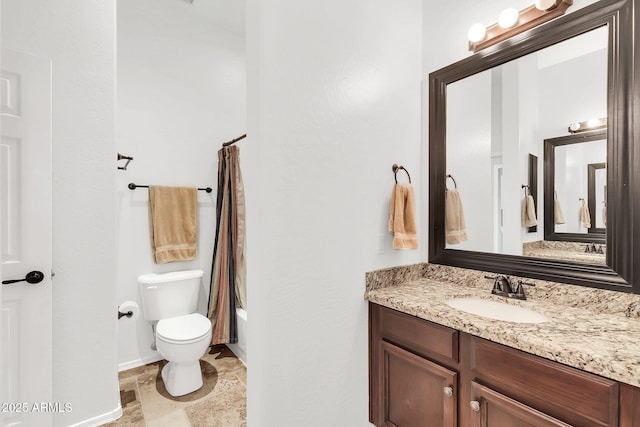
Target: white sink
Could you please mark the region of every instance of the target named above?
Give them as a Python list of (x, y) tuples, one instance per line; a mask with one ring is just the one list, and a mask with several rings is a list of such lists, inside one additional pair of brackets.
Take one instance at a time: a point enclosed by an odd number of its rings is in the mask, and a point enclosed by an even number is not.
[(541, 323), (551, 321), (548, 317), (537, 312), (517, 305), (504, 303), (476, 298), (454, 298), (446, 301), (446, 304), (453, 308), (469, 313), (493, 319), (517, 323)]

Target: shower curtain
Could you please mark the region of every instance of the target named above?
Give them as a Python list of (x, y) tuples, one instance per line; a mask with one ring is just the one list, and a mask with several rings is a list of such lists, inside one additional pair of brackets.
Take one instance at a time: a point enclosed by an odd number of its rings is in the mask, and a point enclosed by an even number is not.
[(212, 323), (212, 344), (237, 343), (236, 305), (246, 309), (246, 276), (245, 253), (245, 207), (243, 183), (239, 165), (239, 149), (235, 146), (222, 147), (218, 152), (218, 180), (216, 210), (216, 231), (213, 255), (208, 313), (208, 317)]

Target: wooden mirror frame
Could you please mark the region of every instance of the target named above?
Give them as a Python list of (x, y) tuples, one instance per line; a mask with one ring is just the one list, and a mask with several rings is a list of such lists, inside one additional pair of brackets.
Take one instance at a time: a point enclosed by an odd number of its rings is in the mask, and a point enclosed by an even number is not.
[[(634, 149), (634, 141), (640, 134), (640, 90), (633, 78), (633, 70), (640, 70), (640, 50), (632, 37), (634, 22), (640, 24), (638, 7), (639, 0), (603, 0), (523, 33), (434, 72), (429, 75), (429, 263), (446, 265), (628, 292), (640, 293), (640, 167), (635, 170), (633, 165), (640, 165), (640, 149)], [(608, 44), (607, 121), (607, 157), (608, 161), (607, 188), (609, 199), (615, 201), (608, 209), (606, 244), (607, 265), (583, 264), (566, 261), (450, 249), (446, 249), (445, 232), (446, 125), (446, 85), (605, 25), (609, 27)]]
[[(565, 241), (595, 243), (606, 243), (605, 229), (592, 227), (588, 229), (588, 233), (569, 233), (563, 232), (559, 233), (555, 232), (554, 219), (555, 164), (555, 147), (587, 142), (603, 140), (607, 139), (607, 129), (595, 131), (571, 134), (559, 137), (546, 139), (544, 141), (544, 192), (543, 196), (544, 202), (544, 240), (551, 241)], [(590, 215), (595, 220), (595, 202), (589, 195), (587, 196)], [(551, 227), (547, 227), (546, 224), (551, 224)]]

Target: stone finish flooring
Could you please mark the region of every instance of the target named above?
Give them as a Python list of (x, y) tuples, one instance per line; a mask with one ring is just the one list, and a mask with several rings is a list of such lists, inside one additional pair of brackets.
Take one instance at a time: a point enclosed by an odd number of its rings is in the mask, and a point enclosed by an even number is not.
[(121, 403), (124, 415), (119, 419), (104, 426), (151, 427), (233, 427), (246, 426), (246, 368), (225, 345), (215, 345), (199, 360), (203, 371), (204, 384), (201, 389), (186, 396), (174, 397), (168, 394), (162, 381), (160, 371), (167, 361), (163, 360), (119, 373)]

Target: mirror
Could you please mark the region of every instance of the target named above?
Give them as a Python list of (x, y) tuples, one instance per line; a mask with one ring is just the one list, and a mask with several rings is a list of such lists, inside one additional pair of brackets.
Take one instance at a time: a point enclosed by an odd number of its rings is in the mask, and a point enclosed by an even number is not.
[[(517, 255), (524, 255), (527, 245), (538, 244), (536, 253), (528, 251), (528, 256), (556, 257), (565, 259), (576, 251), (566, 247), (561, 251), (553, 245), (546, 254), (543, 250), (544, 230), (555, 227), (553, 222), (544, 223), (544, 206), (535, 203), (537, 194), (530, 194), (529, 157), (543, 156), (543, 135), (568, 132), (568, 124), (580, 117), (599, 117), (606, 114), (608, 26), (603, 26), (447, 85), (446, 124), (447, 133), (446, 150), (447, 172), (456, 178), (462, 204), (472, 207), (474, 214), (465, 216), (467, 241), (448, 241), (445, 248)], [(556, 150), (556, 163), (562, 161), (564, 165), (555, 168), (556, 190), (567, 213), (567, 221), (557, 227), (555, 232), (585, 233), (595, 230), (588, 222), (579, 222), (580, 199), (584, 201), (583, 214), (587, 213), (587, 167), (583, 160), (590, 158), (582, 143), (573, 145), (561, 145)], [(606, 138), (591, 156), (601, 162), (606, 161)], [(529, 225), (522, 222), (525, 198), (531, 195)], [(567, 233), (564, 238), (548, 239), (571, 241)], [(533, 171), (534, 175), (543, 175), (541, 169)], [(603, 235), (590, 241), (604, 241)], [(569, 205), (564, 199), (575, 196)], [(591, 261), (580, 257), (572, 257), (580, 261)]]
[[(526, 32), (430, 74), (429, 133), (429, 213), (430, 217), (429, 262), (620, 290), (640, 292), (634, 281), (634, 263), (630, 259), (633, 242), (627, 230), (635, 224), (630, 202), (633, 190), (628, 181), (636, 179), (628, 143), (635, 130), (631, 121), (633, 105), (627, 94), (632, 93), (632, 52), (636, 49), (630, 31), (632, 27), (631, 0), (604, 0)], [(570, 123), (607, 116), (609, 128), (600, 132), (599, 140), (577, 141), (594, 136), (594, 131), (575, 135), (575, 143), (554, 145), (553, 180), (548, 179), (547, 141), (571, 136), (567, 129)], [(446, 240), (453, 232), (445, 227), (445, 201), (455, 190), (462, 201), (467, 240)], [(529, 181), (528, 155), (540, 156), (545, 153), (544, 167), (532, 172), (543, 182), (530, 205), (524, 187)], [(554, 190), (564, 211), (565, 224), (554, 224)], [(586, 243), (596, 244), (601, 256), (585, 257)], [(605, 195), (607, 191), (617, 203), (607, 209)], [(452, 181), (445, 181), (448, 174), (454, 177), (458, 188), (453, 188)], [(532, 233), (531, 217), (538, 224)]]
[[(606, 158), (607, 152), (606, 131), (594, 131), (586, 133), (548, 139), (544, 140), (545, 150), (544, 179), (546, 184), (544, 204), (545, 216), (544, 221), (551, 225), (545, 229), (544, 240), (549, 241), (561, 241), (605, 243), (606, 219), (602, 217), (602, 213), (606, 213), (604, 202), (604, 194), (606, 186)], [(564, 214), (568, 207), (568, 215)]]

